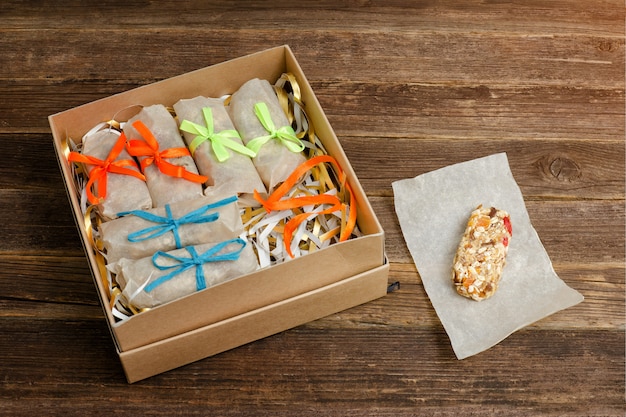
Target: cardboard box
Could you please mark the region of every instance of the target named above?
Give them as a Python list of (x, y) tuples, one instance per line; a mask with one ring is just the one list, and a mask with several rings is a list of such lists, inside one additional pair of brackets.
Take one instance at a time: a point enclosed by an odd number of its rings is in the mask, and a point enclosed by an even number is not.
[[(73, 212), (114, 341), (129, 382), (133, 382), (241, 345), (380, 297), (386, 293), (388, 269), (384, 251), (384, 233), (331, 127), (292, 52), (288, 46), (281, 46), (141, 87), (49, 116), (55, 148)], [(67, 159), (67, 137), (77, 142), (91, 128), (104, 120), (126, 120), (138, 111), (137, 105), (161, 104), (171, 106), (180, 99), (201, 95), (217, 97), (233, 93), (246, 81), (255, 77), (274, 82), (286, 71), (295, 75), (300, 87), (306, 111), (326, 149), (341, 165), (356, 196), (358, 213), (357, 224), (363, 236), (342, 242), (294, 260), (263, 269), (136, 315), (125, 321), (116, 321), (109, 306), (105, 281), (80, 208), (77, 186)]]

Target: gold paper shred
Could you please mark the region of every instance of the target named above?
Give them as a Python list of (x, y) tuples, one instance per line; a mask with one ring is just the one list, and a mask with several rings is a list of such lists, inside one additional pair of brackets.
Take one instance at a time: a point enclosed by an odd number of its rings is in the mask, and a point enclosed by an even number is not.
[(340, 225), (328, 231), (320, 236), (319, 235), (320, 241), (324, 242), (328, 240), (333, 238), (339, 234), (341, 230), (341, 229)]
[(89, 240), (93, 243), (91, 244), (95, 246), (93, 232), (92, 216), (92, 212), (96, 210), (96, 206), (93, 205), (88, 207), (84, 215), (84, 226), (87, 233)]
[(315, 236), (319, 236), (320, 231), (321, 229), (321, 225), (318, 218), (316, 218), (314, 222), (314, 225), (312, 231)]
[(341, 232), (342, 232), (346, 229), (347, 221), (346, 208), (345, 204), (342, 208), (341, 213)]
[(87, 171), (84, 164), (80, 163), (76, 163), (78, 164), (73, 164), (75, 172), (75, 175), (77, 175), (81, 176), (81, 181), (83, 177), (83, 176), (87, 177)]
[(256, 225), (259, 221), (261, 219), (260, 215), (266, 212), (264, 208), (260, 207), (253, 210), (251, 207), (247, 207), (241, 215), (243, 224), (250, 228)]
[(70, 137), (66, 137), (66, 139), (65, 140), (61, 142), (62, 153), (64, 156), (66, 161), (67, 160), (68, 160), (70, 152), (72, 150), (70, 145), (71, 139)]
[(121, 131), (121, 123), (113, 119), (110, 120), (106, 121), (105, 123), (109, 125), (110, 127), (115, 129)]
[(315, 181), (320, 182), (320, 176), (322, 175), (321, 166), (323, 165), (319, 165), (312, 167), (310, 171), (311, 175)]
[(109, 296), (109, 305), (110, 309), (113, 309), (118, 300), (121, 296), (122, 292), (119, 287), (113, 287), (113, 288), (110, 295)]
[(326, 190), (337, 188), (337, 185), (333, 182), (329, 173), (328, 170), (325, 165), (322, 165), (320, 169), (321, 173), (320, 178), (326, 188)]
[(285, 90), (279, 87), (274, 86), (274, 90), (277, 96), (280, 105), (284, 112), (287, 116), (289, 123), (292, 124), (294, 120), (294, 116), (293, 112), (290, 108), (289, 103), (289, 99), (288, 95)]
[(241, 215), (242, 221), (245, 225), (246, 224), (251, 221), (251, 220), (253, 216), (250, 207), (246, 207), (244, 211), (243, 211)]
[(337, 192), (337, 197), (338, 197), (340, 201), (347, 201), (348, 195), (347, 197), (345, 188), (341, 187), (343, 188), (339, 188)]
[(131, 304), (133, 303), (128, 303), (127, 308), (131, 311), (133, 315), (139, 314), (141, 312), (145, 311), (149, 311), (149, 308), (142, 309), (138, 309)]
[(278, 85), (286, 91), (285, 84), (288, 83), (290, 87), (293, 94), (294, 100), (299, 103), (301, 103), (301, 93), (298, 82), (295, 77), (292, 73), (283, 73), (277, 82), (277, 86)]
[(95, 253), (96, 261), (97, 266), (101, 277), (102, 282), (102, 285), (109, 296), (110, 298), (109, 289), (109, 283), (107, 277), (106, 261), (101, 253), (99, 251)]
[(255, 209), (250, 208), (251, 216), (254, 217), (260, 214), (261, 214), (266, 211), (264, 207), (259, 207)]

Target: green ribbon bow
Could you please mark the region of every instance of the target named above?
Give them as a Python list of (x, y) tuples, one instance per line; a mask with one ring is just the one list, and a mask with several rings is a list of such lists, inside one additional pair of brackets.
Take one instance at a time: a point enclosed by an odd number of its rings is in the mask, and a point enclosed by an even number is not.
[(248, 142), (246, 146), (254, 152), (257, 153), (263, 145), (272, 139), (277, 139), (291, 151), (296, 153), (304, 150), (304, 144), (296, 136), (293, 128), (289, 125), (276, 129), (267, 106), (264, 102), (255, 103), (254, 110), (258, 119), (269, 134), (269, 135), (255, 138)]
[(200, 125), (186, 120), (181, 121), (180, 129), (186, 132), (197, 135), (189, 146), (192, 156), (199, 145), (206, 141), (210, 141), (214, 152), (218, 161), (223, 162), (227, 160), (230, 156), (227, 148), (239, 153), (252, 157), (256, 157), (256, 152), (249, 149), (240, 143), (236, 142), (231, 138), (240, 138), (239, 133), (235, 130), (224, 130), (215, 134), (211, 107), (203, 107), (202, 112), (206, 123), (206, 127)]

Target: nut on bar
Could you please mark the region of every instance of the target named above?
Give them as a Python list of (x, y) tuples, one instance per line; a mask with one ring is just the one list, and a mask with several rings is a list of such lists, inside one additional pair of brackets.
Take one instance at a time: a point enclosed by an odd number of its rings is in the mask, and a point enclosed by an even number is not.
[(457, 292), (463, 296), (478, 301), (491, 297), (497, 289), (505, 263), (508, 250), (509, 241), (512, 235), (512, 228), (509, 215), (506, 211), (497, 209), (493, 207), (484, 208), (480, 205), (470, 215), (467, 226), (456, 253), (453, 266), (453, 279)]

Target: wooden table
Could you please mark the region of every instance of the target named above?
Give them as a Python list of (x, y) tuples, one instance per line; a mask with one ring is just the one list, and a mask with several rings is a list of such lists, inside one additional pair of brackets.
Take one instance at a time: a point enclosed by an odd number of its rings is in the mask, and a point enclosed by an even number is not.
[[(53, 6), (10, 0), (0, 3), (0, 138), (3, 147), (0, 175), (0, 414), (8, 416), (67, 415), (294, 415), (457, 415), (624, 415), (625, 172), (624, 137), (624, 3), (618, 0), (529, 2), (437, 1), (323, 2), (192, 2), (184, 7), (174, 2), (114, 2), (64, 1)], [(391, 267), (390, 282), (400, 281), (401, 289), (380, 299), (132, 385), (126, 383), (97, 296), (71, 214), (53, 151), (47, 115), (116, 93), (280, 44), (290, 45), (314, 88), (383, 225)], [(520, 330), (486, 352), (458, 362), (426, 294), (403, 239), (393, 207), (392, 181), (412, 177), (441, 167), (502, 151), (507, 152), (513, 173), (522, 190), (531, 219), (561, 279), (584, 295), (586, 301)]]

